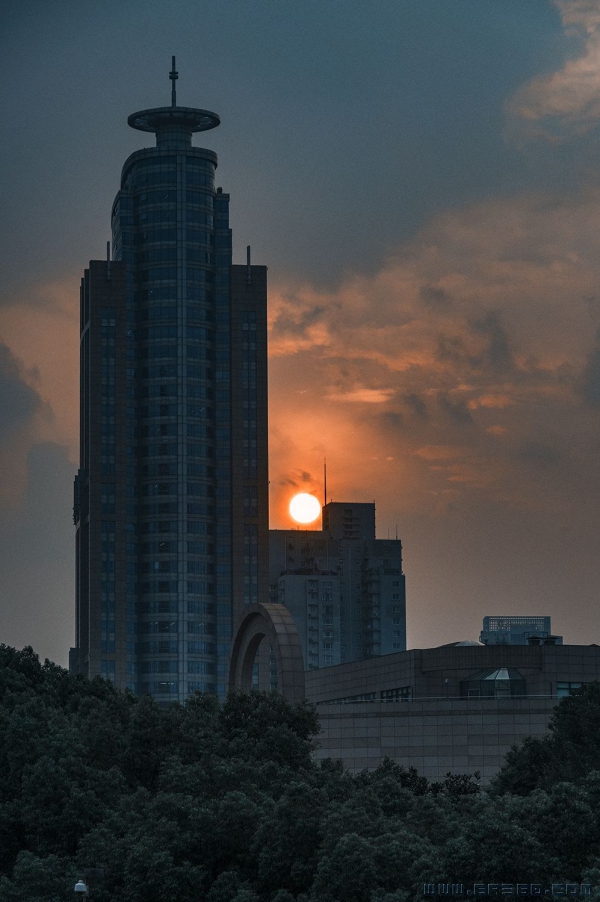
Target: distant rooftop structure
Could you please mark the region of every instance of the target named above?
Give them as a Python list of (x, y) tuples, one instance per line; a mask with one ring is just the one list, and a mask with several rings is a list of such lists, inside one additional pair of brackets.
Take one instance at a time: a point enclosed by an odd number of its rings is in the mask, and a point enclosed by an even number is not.
[(483, 628), (480, 634), (480, 641), (485, 645), (563, 645), (563, 636), (552, 635), (551, 618), (547, 616), (485, 616), (483, 620)]

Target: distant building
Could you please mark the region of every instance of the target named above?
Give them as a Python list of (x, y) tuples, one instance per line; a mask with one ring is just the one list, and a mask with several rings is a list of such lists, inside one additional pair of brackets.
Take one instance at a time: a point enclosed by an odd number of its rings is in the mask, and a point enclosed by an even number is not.
[(471, 639), (435, 648), (416, 649), (323, 668), (304, 669), (301, 637), (290, 613), (280, 604), (251, 605), (234, 638), (229, 685), (232, 690), (249, 691), (253, 664), (263, 637), (275, 663), (278, 691), (294, 703), (306, 698), (317, 706), (321, 730), (315, 757), (339, 759), (352, 771), (375, 768), (387, 757), (406, 767), (413, 766), (429, 779), (442, 779), (449, 771), (456, 774), (480, 771), (485, 784), (498, 772), (508, 750), (528, 736), (544, 735), (555, 705), (588, 682), (600, 680), (600, 647), (552, 645), (483, 645)]
[(272, 602), (285, 604), (292, 614), (300, 636), (307, 670), (363, 659), (406, 649), (406, 616), (405, 579), (402, 568), (402, 547), (399, 539), (376, 539), (375, 534), (375, 504), (331, 502), (323, 507), (323, 530), (269, 530), (270, 571), (270, 598)]
[(316, 758), (338, 758), (353, 771), (376, 768), (387, 755), (403, 766), (414, 766), (429, 779), (442, 779), (446, 773), (481, 773), (484, 785), (497, 773), (508, 750), (527, 736), (544, 736), (555, 705), (587, 682), (600, 680), (600, 650), (597, 646), (507, 645), (484, 646), (471, 642), (426, 649), (416, 649), (355, 664), (351, 664), (305, 673), (306, 697), (316, 704), (322, 729)]
[(563, 637), (552, 635), (551, 626), (551, 618), (547, 616), (486, 616), (483, 620), (483, 629), (480, 634), (480, 641), (485, 645), (535, 645), (540, 644), (563, 645)]

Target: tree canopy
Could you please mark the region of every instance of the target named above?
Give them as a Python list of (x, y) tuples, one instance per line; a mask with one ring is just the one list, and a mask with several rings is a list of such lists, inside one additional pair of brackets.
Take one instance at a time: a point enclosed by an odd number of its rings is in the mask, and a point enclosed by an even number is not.
[(387, 759), (378, 769), (353, 775), (331, 759), (316, 765), (312, 755), (318, 731), (316, 710), (308, 704), (292, 706), (276, 694), (231, 695), (221, 706), (213, 697), (196, 694), (183, 705), (158, 706), (152, 699), (119, 692), (104, 680), (76, 677), (47, 661), (43, 665), (29, 647), (20, 651), (0, 645), (0, 902), (60, 902), (74, 899), (73, 885), (88, 868), (101, 868), (104, 874), (90, 880), (90, 902), (403, 902), (423, 898), (423, 884), (592, 882), (600, 884), (600, 686), (594, 684), (557, 706), (548, 739), (529, 740), (512, 752), (489, 793), (480, 790), (476, 776), (451, 776), (433, 783)]

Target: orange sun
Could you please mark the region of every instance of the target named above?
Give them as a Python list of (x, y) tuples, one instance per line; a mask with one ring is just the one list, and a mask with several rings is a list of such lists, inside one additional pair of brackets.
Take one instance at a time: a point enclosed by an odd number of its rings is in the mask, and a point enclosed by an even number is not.
[(302, 524), (312, 523), (321, 514), (321, 505), (318, 499), (313, 495), (306, 493), (300, 493), (291, 500), (289, 507), (290, 514), (295, 521)]

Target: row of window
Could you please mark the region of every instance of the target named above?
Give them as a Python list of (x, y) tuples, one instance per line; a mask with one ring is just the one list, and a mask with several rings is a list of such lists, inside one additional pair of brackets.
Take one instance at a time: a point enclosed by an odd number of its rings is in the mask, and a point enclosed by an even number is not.
[[(168, 289), (170, 298), (176, 293), (177, 266), (162, 266), (158, 265), (147, 269), (143, 269), (138, 272), (138, 293), (142, 293), (159, 288)], [(212, 284), (215, 279), (214, 273), (210, 270), (192, 266), (186, 266), (186, 296), (188, 300), (203, 300), (201, 293), (195, 289), (194, 285), (199, 287), (206, 284)], [(157, 286), (155, 282), (170, 282), (170, 285)], [(228, 273), (223, 273), (223, 278), (229, 279)]]
[[(177, 681), (157, 681), (155, 682), (143, 682), (139, 684), (139, 690), (142, 694), (147, 693), (154, 695), (163, 695), (174, 696), (178, 694), (178, 690), (179, 685)], [(217, 689), (216, 683), (207, 683), (203, 682), (189, 681), (187, 685), (187, 693), (202, 692), (216, 693)]]
[[(139, 496), (172, 495), (177, 494), (180, 488), (179, 483), (152, 483), (140, 486), (139, 491)], [(210, 485), (203, 483), (186, 483), (187, 496), (208, 497), (214, 497), (214, 488)], [(113, 487), (113, 495), (114, 493), (114, 485)]]
[[(139, 339), (151, 341), (173, 339), (178, 337), (178, 325), (161, 325), (143, 326), (140, 330)], [(191, 339), (213, 341), (213, 329), (203, 326), (186, 325), (184, 328), (184, 335), (187, 340)]]
[[(161, 403), (139, 406), (139, 417), (151, 419), (166, 417), (176, 417), (178, 414), (178, 404)], [(192, 404), (186, 404), (186, 414), (188, 418), (205, 419), (213, 417), (213, 407), (200, 406), (200, 403)]]
[[(156, 661), (142, 661), (140, 665), (140, 670), (142, 674), (177, 674), (179, 669), (177, 660), (158, 660)], [(196, 674), (211, 675), (216, 673), (216, 666), (214, 663), (205, 661), (188, 661), (187, 672), (191, 674)]]
[[(177, 599), (161, 599), (136, 602), (135, 607), (135, 611), (138, 616), (161, 613), (177, 613), (179, 609), (179, 603)], [(213, 616), (215, 613), (215, 606), (213, 602), (204, 602), (188, 598), (186, 605), (187, 614), (194, 615)]]
[[(136, 166), (130, 173), (126, 184), (127, 190), (138, 190), (156, 185), (175, 185), (177, 173), (172, 159), (169, 164), (161, 165), (149, 165), (145, 162)], [(214, 184), (214, 165), (207, 164), (204, 168), (198, 168), (197, 164), (192, 168), (187, 166), (185, 171), (186, 185), (191, 186), (199, 186), (212, 188)]]
[[(176, 533), (178, 524), (176, 520), (160, 520), (156, 521), (152, 521), (140, 524), (139, 530), (141, 534)], [(187, 521), (187, 531), (189, 534), (202, 535), (212, 535), (214, 530), (212, 524), (198, 521)]]
[[(151, 320), (166, 320), (178, 318), (178, 310), (176, 302), (174, 302), (167, 306), (151, 306), (141, 310), (139, 316), (141, 321)], [(206, 307), (195, 305), (187, 305), (185, 309), (186, 313), (186, 320), (204, 322), (212, 320), (212, 311)]]
[[(140, 358), (151, 360), (156, 360), (168, 358), (175, 359), (178, 357), (178, 347), (175, 343), (168, 345), (149, 345), (140, 349)], [(212, 360), (212, 355), (211, 350), (200, 346), (188, 345), (186, 348), (186, 358)]]
[[(178, 640), (157, 640), (148, 642), (138, 643), (136, 647), (136, 654), (178, 654)], [(187, 641), (187, 648), (188, 654), (216, 654), (216, 646), (214, 643), (195, 640)]]
[[(159, 364), (143, 367), (140, 374), (145, 379), (171, 378), (177, 377), (178, 373), (177, 364)], [(209, 368), (195, 364), (187, 364), (185, 368), (185, 376), (189, 379), (212, 379), (214, 374), (213, 368)], [(131, 370), (127, 375), (132, 377), (135, 376), (135, 371)]]
[[(163, 463), (144, 464), (140, 466), (139, 472), (142, 477), (160, 477), (177, 476), (179, 465), (177, 459), (169, 462)], [(214, 478), (215, 468), (208, 464), (198, 463), (195, 459), (187, 462), (187, 477), (203, 477), (209, 479)], [(211, 456), (206, 454), (206, 449), (202, 446), (194, 447), (202, 450), (197, 452), (200, 457)]]
[[(141, 553), (148, 554), (157, 553), (164, 554), (177, 552), (177, 542), (166, 540), (156, 540), (142, 543), (140, 549)], [(189, 554), (213, 554), (215, 546), (211, 543), (196, 541), (187, 541), (187, 550)]]
[[(158, 437), (163, 438), (174, 437), (178, 435), (178, 424), (174, 422), (169, 423), (151, 423), (136, 428), (136, 437), (141, 439)], [(211, 439), (214, 437), (215, 430), (210, 426), (188, 422), (186, 425), (186, 434), (188, 438)], [(227, 430), (227, 435), (218, 435), (226, 430), (217, 430), (217, 438), (222, 439), (229, 439), (229, 430)], [(107, 429), (107, 434), (114, 434), (114, 424), (112, 424), (112, 429)]]
[[(153, 574), (164, 573), (174, 573), (178, 572), (178, 560), (160, 560), (158, 561), (143, 561), (140, 565), (140, 570), (142, 574), (149, 573)], [(194, 575), (214, 575), (214, 565), (203, 561), (187, 560), (187, 573)]]
[[(179, 630), (179, 622), (176, 618), (171, 620), (159, 620), (143, 622), (138, 625), (139, 632), (143, 634), (147, 633), (151, 634), (158, 633), (177, 633)], [(214, 635), (216, 631), (215, 624), (187, 621), (187, 626), (186, 633), (195, 635)]]
[[(144, 582), (140, 584), (140, 590), (145, 594), (177, 594), (178, 590), (177, 581), (161, 580), (154, 582)], [(188, 594), (203, 595), (210, 595), (214, 594), (214, 586), (212, 582), (198, 581), (187, 581), (187, 590)]]
[[(177, 397), (179, 386), (177, 382), (164, 383), (160, 382), (149, 382), (141, 387), (139, 394), (140, 399), (153, 398), (157, 397), (164, 398), (170, 398)], [(212, 400), (213, 396), (213, 389), (204, 385), (193, 382), (186, 386), (187, 399), (205, 399)]]

